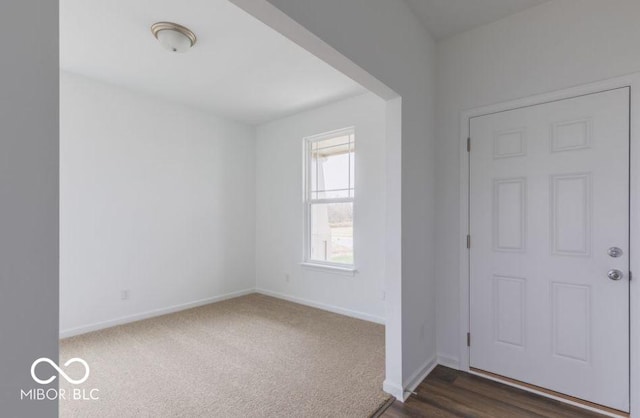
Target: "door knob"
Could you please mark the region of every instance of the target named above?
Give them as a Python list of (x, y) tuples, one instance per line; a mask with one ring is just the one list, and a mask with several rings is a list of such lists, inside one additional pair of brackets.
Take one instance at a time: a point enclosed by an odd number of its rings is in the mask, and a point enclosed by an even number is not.
[(621, 280), (624, 276), (624, 275), (621, 271), (616, 269), (613, 269), (609, 271), (607, 275), (609, 279), (616, 281), (617, 281)]
[(617, 247), (610, 247), (607, 252), (610, 257), (617, 258), (622, 256), (623, 254), (623, 250)]

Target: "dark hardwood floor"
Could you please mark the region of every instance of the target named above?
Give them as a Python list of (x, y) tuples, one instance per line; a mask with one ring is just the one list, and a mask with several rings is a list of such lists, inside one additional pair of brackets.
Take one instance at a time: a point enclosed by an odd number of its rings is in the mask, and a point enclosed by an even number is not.
[(604, 416), (598, 414), (515, 388), (463, 372), (441, 366), (437, 366), (427, 378), (416, 389), (416, 395), (412, 395), (404, 404), (396, 401), (380, 416), (387, 418), (414, 417), (484, 417), (489, 418), (510, 417), (544, 417), (563, 418), (578, 417), (583, 418)]

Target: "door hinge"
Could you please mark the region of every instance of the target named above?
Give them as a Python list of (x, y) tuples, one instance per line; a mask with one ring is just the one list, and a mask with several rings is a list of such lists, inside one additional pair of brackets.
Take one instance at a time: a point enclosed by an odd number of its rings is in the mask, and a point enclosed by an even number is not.
[(467, 346), (470, 347), (471, 339), (470, 333), (468, 331), (467, 336)]
[(466, 240), (467, 249), (470, 249), (471, 245), (471, 239), (470, 235), (467, 235)]
[(470, 137), (468, 137), (467, 140), (467, 152), (470, 152), (471, 148)]

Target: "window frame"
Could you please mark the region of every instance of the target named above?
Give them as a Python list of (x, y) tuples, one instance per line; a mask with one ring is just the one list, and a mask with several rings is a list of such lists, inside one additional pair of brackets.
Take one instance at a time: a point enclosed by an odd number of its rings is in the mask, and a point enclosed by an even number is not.
[[(351, 164), (353, 164), (353, 192), (351, 197), (312, 199), (312, 176), (310, 171), (312, 166), (312, 145), (316, 142), (342, 136), (351, 135), (355, 145), (355, 127), (351, 126), (303, 138), (303, 213), (303, 260), (302, 265), (316, 270), (331, 270), (336, 272), (353, 273), (357, 272), (356, 267), (355, 229), (355, 214), (356, 210), (355, 197), (355, 150), (353, 161), (349, 160), (349, 190), (351, 190)], [(311, 224), (311, 210), (313, 204), (329, 204), (331, 203), (351, 203), (353, 206), (353, 233), (354, 237), (353, 260), (353, 264), (338, 263), (320, 260), (311, 259), (311, 241), (312, 237)]]

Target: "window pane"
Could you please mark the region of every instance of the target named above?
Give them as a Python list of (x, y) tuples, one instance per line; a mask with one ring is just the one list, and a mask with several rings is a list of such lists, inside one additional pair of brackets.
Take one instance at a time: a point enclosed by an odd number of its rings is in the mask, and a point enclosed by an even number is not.
[[(318, 149), (325, 150), (336, 147), (343, 146), (349, 143), (350, 139), (350, 134), (345, 134), (317, 141), (318, 145)], [(351, 141), (353, 141), (353, 137), (351, 134)]]
[(310, 169), (309, 178), (310, 184), (308, 185), (310, 194), (309, 198), (313, 199), (317, 199), (317, 192), (318, 186), (317, 188), (318, 181), (317, 175), (318, 169), (317, 162), (317, 158), (312, 158), (316, 153), (316, 144), (315, 142), (311, 144), (312, 159), (311, 157), (309, 171)]
[(350, 165), (349, 170), (350, 168), (350, 197), (354, 197), (355, 183), (355, 144), (351, 142), (351, 152), (349, 153)]
[(336, 154), (324, 157), (322, 153), (317, 153), (312, 160), (312, 167), (316, 166), (317, 173), (316, 188), (311, 190), (320, 192), (343, 191), (342, 195), (333, 197), (348, 197), (349, 185), (349, 153)]
[(353, 202), (345, 203), (312, 204), (310, 216), (311, 243), (310, 256), (311, 260), (353, 265), (354, 260), (353, 245)]
[(353, 177), (355, 172), (353, 168), (353, 135), (342, 136), (323, 140), (313, 141), (311, 148), (311, 160), (310, 169), (311, 189), (310, 198), (315, 199), (344, 198), (353, 196)]

